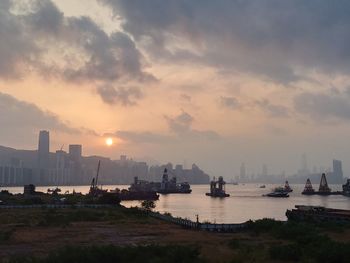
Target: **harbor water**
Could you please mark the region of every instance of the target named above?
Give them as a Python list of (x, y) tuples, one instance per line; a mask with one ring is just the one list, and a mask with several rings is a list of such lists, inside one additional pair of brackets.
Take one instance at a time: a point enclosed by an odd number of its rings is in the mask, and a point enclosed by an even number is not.
[[(322, 206), (330, 208), (350, 209), (350, 197), (340, 195), (322, 196), (315, 195), (309, 196), (300, 195), (305, 185), (291, 185), (294, 191), (291, 193), (289, 198), (277, 198), (263, 197), (262, 195), (268, 193), (278, 185), (267, 184), (265, 188), (259, 188), (259, 184), (241, 184), (237, 185), (226, 185), (226, 192), (231, 196), (226, 198), (215, 198), (204, 195), (209, 191), (209, 185), (192, 185), (192, 194), (176, 194), (160, 195), (160, 199), (156, 203), (156, 211), (164, 212), (168, 212), (175, 216), (195, 220), (197, 214), (200, 221), (207, 221), (219, 223), (241, 223), (250, 220), (254, 220), (264, 218), (272, 218), (280, 220), (286, 220), (285, 211), (294, 207), (296, 205), (311, 205)], [(87, 193), (89, 190), (89, 186), (61, 186), (62, 193), (75, 190), (76, 192)], [(5, 187), (0, 190), (8, 189), (11, 193), (23, 193), (23, 187)], [(128, 185), (105, 185), (103, 189), (127, 189)], [(140, 206), (140, 201), (125, 201), (121, 203), (126, 207), (136, 206)], [(333, 191), (341, 191), (341, 185), (330, 185)], [(37, 191), (41, 191), (46, 192), (48, 187), (37, 187)], [(318, 185), (313, 185), (316, 190)]]

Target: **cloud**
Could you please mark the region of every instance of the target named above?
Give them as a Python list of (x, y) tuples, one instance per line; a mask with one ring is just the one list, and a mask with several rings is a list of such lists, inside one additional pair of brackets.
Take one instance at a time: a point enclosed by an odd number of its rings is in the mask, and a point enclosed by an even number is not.
[(23, 140), (26, 141), (28, 137), (35, 135), (36, 136), (38, 131), (42, 129), (53, 130), (69, 134), (81, 134), (80, 130), (72, 127), (68, 124), (59, 119), (59, 117), (50, 112), (44, 111), (35, 105), (27, 102), (21, 101), (7, 94), (0, 93), (0, 127), (1, 125), (0, 141), (8, 143), (9, 142), (15, 142), (19, 140)]
[(194, 120), (193, 116), (183, 110), (182, 111), (179, 115), (173, 116), (174, 117), (165, 116), (169, 129), (170, 132), (177, 135), (178, 137), (191, 140), (192, 139), (208, 139), (215, 140), (220, 139), (220, 135), (215, 132), (216, 131), (206, 130), (197, 130), (192, 128), (192, 123), (193, 125)]
[(143, 44), (154, 57), (167, 60), (206, 64), (218, 68), (227, 68), (259, 75), (277, 82), (287, 84), (304, 78), (301, 74), (307, 69), (319, 70), (327, 74), (335, 72), (349, 74), (350, 63), (349, 56), (350, 33), (348, 29), (350, 25), (350, 3), (346, 1), (335, 1), (331, 4), (327, 1), (314, 0), (306, 1), (253, 0), (241, 1), (222, 0), (214, 1), (185, 1), (171, 0), (167, 1), (149, 0), (142, 1), (124, 0), (98, 0), (103, 4), (110, 7), (118, 18), (122, 20), (123, 29), (134, 37), (139, 43)]
[(289, 117), (289, 109), (283, 105), (279, 105), (273, 104), (267, 99), (260, 100), (254, 101), (248, 101), (244, 103), (240, 102), (234, 97), (229, 97), (221, 96), (220, 99), (220, 105), (231, 110), (238, 110), (253, 109), (257, 108), (268, 114), (270, 117), (277, 118)]
[(125, 141), (129, 141), (135, 143), (150, 143), (148, 144), (157, 143), (164, 143), (173, 142), (175, 138), (165, 135), (146, 131), (142, 132), (132, 131), (125, 131), (119, 130), (121, 131), (118, 131), (113, 135)]
[(330, 94), (324, 93), (317, 93), (305, 92), (298, 95), (294, 98), (294, 104), (295, 110), (301, 113), (309, 116), (317, 121), (321, 121), (334, 119), (341, 120), (350, 120), (350, 98), (346, 91), (338, 93), (331, 92)]
[(279, 118), (285, 117), (289, 117), (289, 111), (287, 107), (280, 105), (271, 104), (269, 100), (265, 99), (266, 100), (256, 101), (255, 103), (256, 105), (269, 114), (269, 116)]
[(140, 89), (136, 87), (114, 87), (110, 85), (108, 85), (98, 86), (97, 91), (101, 97), (104, 102), (112, 105), (115, 104), (120, 104), (124, 106), (128, 106), (135, 105), (137, 100), (141, 98), (142, 98), (143, 95)]
[[(20, 80), (23, 75), (28, 74), (34, 71), (42, 76), (62, 79), (69, 82), (85, 82), (96, 86), (96, 87), (118, 82), (127, 83), (127, 82), (140, 83), (155, 81), (155, 77), (144, 71), (145, 65), (144, 58), (129, 35), (120, 31), (115, 31), (111, 33), (106, 32), (90, 18), (85, 16), (79, 17), (73, 17), (65, 16), (51, 0), (37, 0), (21, 2), (5, 1), (0, 4), (0, 32), (1, 36), (0, 55), (0, 79), (15, 79)], [(129, 89), (115, 90), (120, 93), (126, 93), (132, 91)], [(121, 105), (128, 105), (130, 101), (123, 99)], [(137, 97), (135, 88), (133, 94)]]
[(222, 139), (220, 135), (214, 131), (210, 130), (197, 130), (192, 128), (192, 126), (194, 119), (190, 114), (182, 110), (181, 113), (173, 117), (165, 116), (165, 119), (168, 125), (169, 130), (170, 134), (163, 134), (154, 132), (146, 131), (132, 131), (120, 130), (114, 133), (112, 136), (115, 136), (125, 141), (136, 143), (159, 144), (169, 144), (174, 143), (178, 144), (187, 143), (185, 144), (194, 143), (203, 140), (217, 140)]
[(220, 105), (223, 105), (221, 106), (226, 107), (234, 110), (240, 108), (240, 104), (237, 99), (233, 97), (229, 97), (221, 96), (220, 99)]

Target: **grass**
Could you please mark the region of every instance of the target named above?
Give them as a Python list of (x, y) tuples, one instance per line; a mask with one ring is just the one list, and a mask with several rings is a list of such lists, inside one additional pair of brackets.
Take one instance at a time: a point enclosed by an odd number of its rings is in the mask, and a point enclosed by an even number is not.
[(63, 262), (86, 263), (94, 263), (98, 262), (109, 263), (127, 263), (131, 262), (138, 263), (159, 263), (163, 262), (174, 263), (200, 263), (205, 261), (199, 257), (199, 252), (198, 248), (173, 245), (166, 246), (150, 245), (148, 246), (127, 247), (107, 246), (73, 247), (66, 247), (60, 250), (50, 253), (45, 257), (40, 258), (38, 257), (14, 257), (7, 262), (12, 263), (59, 263)]
[[(29, 209), (0, 210), (0, 257), (5, 256), (13, 262), (82, 262), (87, 263), (94, 262), (201, 262), (205, 259), (209, 262), (290, 262), (348, 262), (347, 254), (350, 249), (350, 225), (343, 224), (284, 222), (267, 219), (248, 222), (246, 230), (236, 233), (212, 233), (201, 231), (185, 230), (178, 226), (149, 217), (148, 214), (136, 208), (115, 207), (111, 208), (79, 208), (49, 209), (45, 208)], [(35, 256), (27, 258), (12, 258), (13, 254), (23, 255), (29, 251)], [(168, 257), (174, 258), (178, 261), (164, 261)], [(97, 261), (91, 261), (83, 257), (87, 255), (93, 260), (102, 259)], [(65, 245), (70, 245), (63, 249), (58, 249)]]

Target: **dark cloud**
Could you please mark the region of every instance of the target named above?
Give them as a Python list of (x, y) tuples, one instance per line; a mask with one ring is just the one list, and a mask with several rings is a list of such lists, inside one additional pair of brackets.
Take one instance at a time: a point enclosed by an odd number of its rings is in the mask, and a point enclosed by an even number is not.
[(174, 143), (178, 144), (187, 143), (197, 142), (203, 140), (218, 140), (222, 137), (214, 131), (208, 130), (197, 130), (192, 128), (192, 126), (194, 119), (188, 112), (182, 111), (181, 113), (173, 117), (165, 116), (165, 119), (169, 127), (170, 135), (163, 134), (146, 131), (126, 131), (121, 130), (111, 135), (122, 139), (126, 141), (137, 143), (146, 143), (153, 144), (162, 143), (160, 144)]
[(110, 85), (108, 85), (98, 86), (97, 90), (103, 101), (107, 103), (112, 105), (115, 104), (120, 104), (124, 106), (126, 106), (135, 105), (137, 100), (141, 98), (142, 98), (143, 95), (140, 89), (136, 87), (114, 87)]
[(269, 116), (274, 117), (280, 118), (285, 117), (289, 117), (289, 112), (288, 108), (282, 105), (279, 105), (271, 104), (269, 100), (266, 99), (261, 101), (256, 101), (256, 105), (269, 114)]
[(21, 71), (26, 68), (33, 58), (38, 56), (39, 48), (35, 45), (34, 41), (28, 33), (24, 30), (23, 25), (17, 17), (9, 12), (12, 6), (10, 1), (6, 0), (0, 2), (0, 78), (6, 79), (21, 78)]
[(294, 98), (294, 104), (295, 110), (301, 113), (308, 115), (314, 119), (318, 121), (326, 121), (330, 119), (335, 119), (350, 120), (350, 98), (346, 92), (334, 93), (326, 94), (328, 93), (315, 93), (305, 92), (300, 94)]
[(20, 140), (27, 141), (29, 137), (36, 136), (38, 131), (42, 129), (54, 130), (57, 131), (70, 134), (79, 134), (81, 130), (73, 128), (68, 124), (60, 120), (55, 114), (41, 110), (40, 108), (33, 104), (18, 100), (11, 96), (0, 92), (0, 127), (1, 125), (0, 141), (8, 143), (11, 142), (15, 142)]
[(165, 118), (168, 124), (169, 129), (172, 133), (177, 135), (179, 137), (189, 139), (218, 139), (221, 137), (216, 132), (209, 130), (197, 130), (192, 128), (192, 125), (194, 121), (194, 118), (188, 113), (182, 110), (182, 112), (178, 115), (173, 117), (165, 116)]
[[(155, 81), (154, 77), (144, 71), (144, 58), (132, 39), (125, 32), (116, 31), (110, 34), (107, 33), (89, 17), (66, 17), (51, 0), (36, 0), (17, 3), (5, 0), (0, 5), (0, 79), (9, 78), (18, 79), (24, 74), (34, 70), (41, 76), (60, 78), (72, 82), (87, 82), (98, 86), (113, 82), (144, 82)], [(126, 93), (131, 91), (124, 89), (117, 92)], [(123, 99), (122, 104), (129, 104), (127, 100)], [(132, 95), (139, 98), (134, 90)]]
[(226, 107), (234, 110), (240, 108), (240, 104), (237, 99), (233, 97), (229, 97), (221, 96), (220, 99), (220, 105), (223, 105), (221, 106)]
[[(162, 57), (168, 59), (204, 63), (221, 68), (230, 68), (241, 71), (249, 72), (264, 76), (278, 82), (289, 83), (304, 77), (296, 74), (306, 68), (320, 70), (328, 74), (332, 72), (349, 73), (350, 65), (350, 52), (348, 47), (350, 43), (350, 15), (350, 2), (345, 0), (333, 1), (314, 0), (306, 1), (302, 0), (290, 1), (268, 0), (220, 0), (216, 1), (202, 0), (171, 0), (167, 1), (157, 0), (98, 0), (102, 3), (111, 7), (117, 16), (122, 19), (124, 30), (130, 33), (139, 43), (147, 43), (148, 51), (152, 52), (155, 57)], [(171, 48), (174, 41), (192, 43), (192, 49), (183, 47)]]

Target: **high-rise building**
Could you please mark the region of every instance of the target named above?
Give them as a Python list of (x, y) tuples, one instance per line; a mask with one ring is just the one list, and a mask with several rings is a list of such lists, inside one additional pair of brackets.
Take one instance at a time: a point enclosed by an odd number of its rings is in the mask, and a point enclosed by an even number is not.
[(39, 134), (38, 154), (38, 168), (41, 169), (47, 169), (50, 167), (49, 162), (49, 131), (42, 130)]
[(82, 145), (76, 144), (73, 144), (69, 145), (69, 156), (71, 161), (78, 162), (80, 163), (81, 162), (82, 152)]
[(339, 160), (335, 160), (334, 158), (333, 163), (333, 173), (332, 180), (330, 181), (337, 183), (342, 183), (343, 181), (343, 177), (342, 162)]
[(240, 180), (243, 181), (246, 179), (246, 172), (245, 163), (243, 162), (240, 167)]
[(76, 144), (71, 144), (73, 145), (69, 145), (69, 155), (70, 163), (71, 173), (69, 181), (74, 184), (76, 184), (82, 181), (83, 180), (82, 175), (82, 166), (81, 162), (82, 156), (82, 145)]

